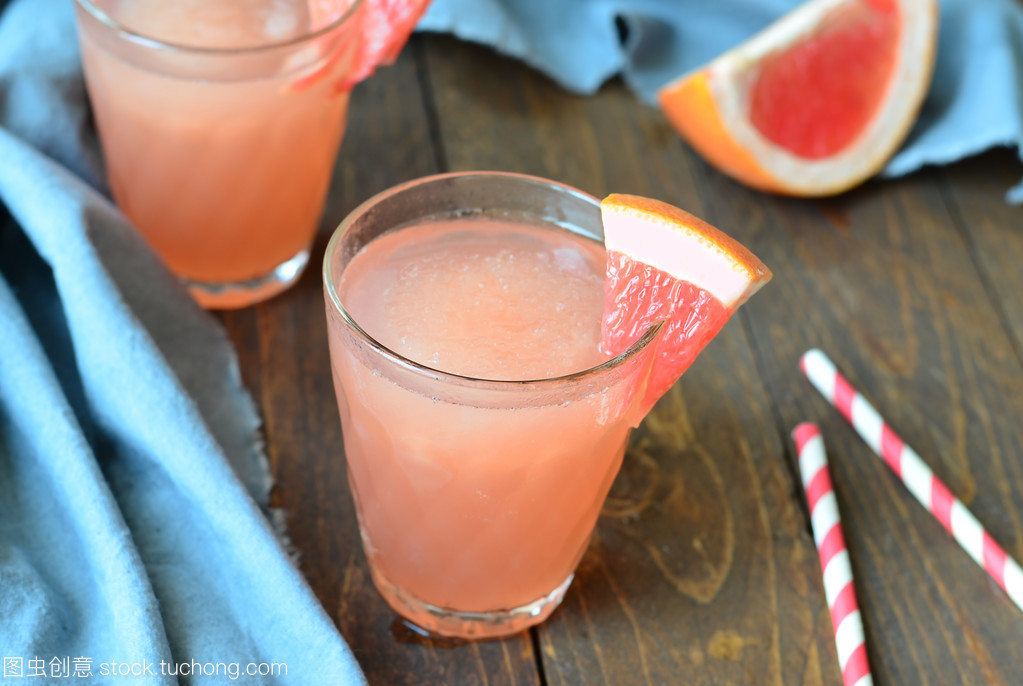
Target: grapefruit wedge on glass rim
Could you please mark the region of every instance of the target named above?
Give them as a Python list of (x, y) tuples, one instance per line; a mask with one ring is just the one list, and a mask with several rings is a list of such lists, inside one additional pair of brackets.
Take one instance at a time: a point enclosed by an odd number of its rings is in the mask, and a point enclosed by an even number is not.
[(775, 22), (745, 43), (725, 53), (702, 68), (664, 86), (658, 95), (660, 107), (673, 126), (708, 162), (747, 185), (766, 191), (799, 196), (820, 196), (836, 194), (853, 187), (879, 171), (907, 136), (929, 87), (933, 70), (938, 22), (937, 0), (811, 0)]
[(632, 195), (612, 194), (600, 202), (607, 260), (601, 346), (605, 354), (616, 355), (626, 350), (657, 322), (665, 322), (655, 342), (654, 357), (636, 423), (677, 380), (726, 323), (734, 311), (771, 279), (772, 273), (755, 255), (734, 239), (699, 218), (666, 203)]
[[(358, 41), (353, 51), (338, 50), (334, 60), (351, 59), (351, 64), (346, 65), (344, 77), (335, 84), (335, 92), (348, 91), (373, 73), (376, 67), (393, 63), (413, 31), (415, 26), (430, 4), (430, 0), (306, 0), (311, 32), (321, 30), (347, 13), (358, 3), (353, 19), (357, 24), (355, 35)], [(335, 71), (336, 64), (333, 60), (313, 73), (305, 76), (292, 84), (292, 90), (301, 91), (331, 75)]]

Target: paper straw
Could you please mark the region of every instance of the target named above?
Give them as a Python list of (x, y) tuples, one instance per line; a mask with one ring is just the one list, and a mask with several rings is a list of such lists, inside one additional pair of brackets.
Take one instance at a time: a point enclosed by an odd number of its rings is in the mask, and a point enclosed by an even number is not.
[(829, 358), (819, 350), (809, 350), (802, 358), (801, 367), (810, 381), (848, 421), (870, 447), (895, 473), (911, 493), (952, 535), (969, 556), (989, 574), (1019, 609), (1023, 610), (1023, 568), (998, 545), (961, 501), (953, 496), (949, 490), (933, 473), (914, 450), (902, 441), (868, 402), (838, 371)]
[(792, 434), (796, 445), (802, 482), (810, 512), (812, 529), (820, 561), (827, 603), (831, 614), (840, 668), (845, 686), (873, 686), (866, 649), (864, 630), (855, 592), (851, 565), (843, 535), (837, 502), (833, 488), (823, 441), (817, 426), (811, 423), (803, 423), (796, 427)]

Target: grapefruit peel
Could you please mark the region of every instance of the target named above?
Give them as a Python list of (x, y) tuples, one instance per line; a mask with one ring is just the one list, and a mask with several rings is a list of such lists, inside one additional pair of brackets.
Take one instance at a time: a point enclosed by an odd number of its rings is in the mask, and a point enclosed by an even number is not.
[[(800, 196), (827, 196), (845, 191), (877, 173), (906, 138), (927, 93), (933, 71), (938, 21), (937, 0), (811, 0), (773, 23), (750, 40), (725, 53), (703, 67), (663, 86), (658, 94), (659, 105), (671, 124), (708, 162), (748, 186), (770, 192)], [(850, 144), (830, 156), (818, 159), (805, 158), (771, 141), (752, 124), (749, 111), (752, 87), (757, 77), (757, 68), (769, 57), (798, 46), (850, 6), (881, 14), (892, 11), (899, 26), (894, 62), (876, 110)]]

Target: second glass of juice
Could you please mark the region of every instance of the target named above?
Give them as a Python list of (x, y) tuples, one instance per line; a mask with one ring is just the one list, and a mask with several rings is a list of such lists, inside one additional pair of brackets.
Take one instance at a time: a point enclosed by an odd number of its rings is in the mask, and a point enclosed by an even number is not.
[(353, 64), (360, 26), (359, 0), (322, 2), (303, 0), (75, 0), (86, 81), (104, 153), (109, 184), (116, 203), (203, 306), (219, 308), (240, 307), (271, 296), (293, 283), (307, 262), (344, 129), (349, 94), (346, 82)]
[(620, 466), (653, 355), (656, 326), (620, 356), (610, 359), (599, 350), (605, 261), (598, 201), (574, 189), (538, 178), (502, 173), (459, 173), (421, 179), (389, 190), (364, 203), (343, 221), (328, 246), (323, 269), (332, 371), (339, 405), (349, 476), (365, 552), (375, 585), (392, 609), (431, 633), (478, 639), (514, 633), (544, 620), (561, 601), (586, 548), (604, 500)]

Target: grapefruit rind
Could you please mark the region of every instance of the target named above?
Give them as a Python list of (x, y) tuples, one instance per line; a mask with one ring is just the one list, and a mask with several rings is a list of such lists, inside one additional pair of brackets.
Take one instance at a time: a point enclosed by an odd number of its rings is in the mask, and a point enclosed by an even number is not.
[[(662, 87), (657, 98), (669, 121), (709, 162), (748, 185), (765, 190), (800, 196), (821, 196), (839, 193), (857, 185), (879, 171), (906, 137), (926, 96), (933, 71), (938, 20), (937, 0), (896, 0), (901, 24), (892, 76), (879, 109), (867, 126), (847, 148), (832, 156), (817, 160), (800, 157), (767, 139), (751, 123), (748, 116), (748, 88), (752, 68), (768, 54), (787, 47), (809, 34), (832, 12), (853, 0), (812, 0), (786, 15), (743, 44), (727, 52), (704, 67)], [(704, 88), (711, 97), (691, 97)]]
[(706, 222), (676, 207), (656, 200), (624, 194), (613, 194), (601, 201), (601, 208), (606, 251), (625, 254), (635, 261), (649, 265), (681, 281), (690, 283), (714, 296), (728, 309), (733, 310), (742, 304), (771, 278), (771, 271), (742, 244)]

